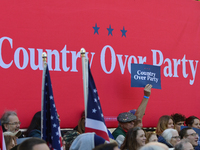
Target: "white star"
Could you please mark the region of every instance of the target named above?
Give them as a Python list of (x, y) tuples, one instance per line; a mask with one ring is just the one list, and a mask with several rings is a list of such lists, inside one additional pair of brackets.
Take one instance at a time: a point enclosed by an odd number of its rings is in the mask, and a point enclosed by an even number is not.
[(56, 124), (54, 122), (53, 127), (54, 128), (56, 128)]
[(94, 108), (93, 110), (92, 108), (92, 113), (96, 113), (97, 110)]
[(58, 131), (57, 133), (56, 131), (56, 135), (59, 135)]
[(103, 114), (101, 114), (102, 118), (104, 117)]
[(101, 109), (99, 105), (98, 107), (99, 111)]
[(53, 118), (55, 117), (51, 116), (51, 120), (53, 120)]
[(95, 94), (97, 91), (96, 89), (93, 90)]
[(51, 94), (50, 99), (53, 100), (53, 96)]
[(97, 99), (95, 97), (94, 102), (97, 102)]
[(54, 109), (55, 108), (55, 104), (53, 104)]
[(47, 86), (49, 84), (46, 83), (45, 85)]
[(100, 98), (98, 96), (98, 100), (100, 100)]

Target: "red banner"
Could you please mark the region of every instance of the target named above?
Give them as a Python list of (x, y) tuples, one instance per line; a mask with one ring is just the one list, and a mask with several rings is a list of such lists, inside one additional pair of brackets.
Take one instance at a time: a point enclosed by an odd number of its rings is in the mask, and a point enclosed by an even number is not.
[(153, 89), (148, 104), (144, 118), (144, 127), (155, 126), (160, 116), (175, 113), (181, 113), (187, 116), (194, 115), (200, 118), (199, 103), (200, 96), (199, 93), (200, 77), (199, 79), (200, 37), (200, 2), (193, 0), (148, 0), (108, 1), (104, 0), (98, 1), (68, 1), (64, 0), (56, 1), (34, 1), (30, 2), (23, 0), (18, 1), (2, 1), (0, 7), (0, 73), (1, 73), (0, 84), (1, 98), (0, 115), (6, 110), (16, 110), (22, 123), (21, 127), (24, 128), (28, 126), (34, 113), (41, 109), (42, 69), (42, 52), (46, 52), (50, 71), (55, 101), (58, 112), (61, 118), (61, 127), (75, 127), (84, 109), (82, 70), (80, 51), (82, 47), (86, 49), (90, 62), (91, 68), (100, 99), (107, 126), (112, 128), (117, 126), (116, 116), (120, 113), (134, 109), (138, 107), (143, 97), (143, 88), (135, 88), (131, 87), (130, 63), (135, 63), (155, 65), (161, 66), (161, 90)]

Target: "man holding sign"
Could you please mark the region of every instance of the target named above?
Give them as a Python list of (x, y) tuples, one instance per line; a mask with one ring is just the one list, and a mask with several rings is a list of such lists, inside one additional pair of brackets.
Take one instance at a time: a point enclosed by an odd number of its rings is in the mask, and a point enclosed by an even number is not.
[(128, 112), (120, 113), (117, 118), (119, 125), (114, 131), (112, 134), (115, 139), (117, 142), (119, 147), (120, 147), (124, 140), (126, 135), (127, 131), (132, 128), (138, 126), (142, 127), (142, 119), (145, 113), (146, 108), (148, 101), (149, 98), (151, 94), (151, 90), (152, 86), (153, 85), (147, 84), (144, 89), (144, 96), (141, 103), (138, 108), (134, 115), (130, 112)]

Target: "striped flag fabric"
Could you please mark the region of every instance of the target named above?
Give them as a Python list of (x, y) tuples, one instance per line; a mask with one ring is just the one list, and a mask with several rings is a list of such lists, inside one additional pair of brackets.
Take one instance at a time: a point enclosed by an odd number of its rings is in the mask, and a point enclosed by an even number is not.
[(50, 76), (49, 72), (48, 65), (47, 66), (45, 72), (44, 92), (43, 95), (43, 110), (42, 108), (43, 113), (43, 117), (42, 134), (42, 139), (46, 141), (50, 149), (51, 150), (63, 150), (62, 143), (60, 128), (58, 116), (57, 111), (54, 100), (52, 88)]
[(4, 137), (2, 128), (1, 124), (1, 120), (0, 122), (0, 150), (6, 150), (6, 147)]
[(97, 90), (92, 76), (89, 65), (88, 66), (88, 93), (87, 110), (87, 114), (85, 124), (85, 132), (94, 132), (98, 135), (105, 139), (107, 141), (109, 141), (109, 138), (107, 128), (105, 124), (103, 113), (101, 107), (100, 100), (98, 96)]

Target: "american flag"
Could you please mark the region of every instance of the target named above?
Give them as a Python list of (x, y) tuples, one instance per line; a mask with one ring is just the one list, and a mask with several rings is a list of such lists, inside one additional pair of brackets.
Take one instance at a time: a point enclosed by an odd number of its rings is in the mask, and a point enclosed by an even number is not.
[(60, 128), (58, 116), (56, 108), (54, 101), (53, 93), (52, 88), (50, 76), (48, 68), (48, 66), (47, 65), (45, 72), (44, 92), (43, 95), (44, 95), (43, 100), (43, 120), (42, 135), (42, 139), (44, 139), (47, 143), (50, 149), (51, 150), (63, 150), (62, 143)]
[(6, 148), (4, 138), (3, 132), (1, 124), (1, 120), (0, 122), (0, 150), (6, 150)]
[(85, 132), (94, 132), (98, 135), (105, 139), (107, 141), (109, 141), (109, 138), (106, 125), (105, 124), (104, 118), (100, 103), (100, 99), (99, 99), (96, 87), (91, 73), (89, 65), (88, 66), (88, 83), (89, 81), (88, 88), (88, 94), (87, 109), (87, 113), (85, 127)]

